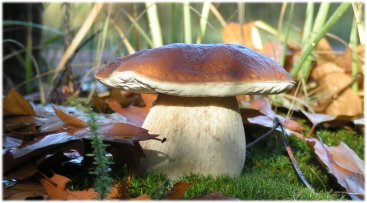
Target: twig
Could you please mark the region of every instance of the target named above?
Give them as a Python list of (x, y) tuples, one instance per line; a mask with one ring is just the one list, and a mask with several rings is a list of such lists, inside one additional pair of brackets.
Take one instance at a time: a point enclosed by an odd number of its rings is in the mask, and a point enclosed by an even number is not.
[(271, 130), (270, 130), (261, 136), (259, 137), (255, 140), (247, 145), (246, 144), (246, 148), (249, 148), (256, 144), (270, 135), (275, 131), (278, 126), (279, 128), (279, 126), (278, 122), (274, 122), (274, 124)]
[(283, 144), (286, 149), (286, 150), (294, 168), (297, 173), (299, 177), (306, 186), (308, 188), (314, 193), (315, 193), (314, 189), (313, 188), (304, 176), (295, 158), (292, 150), (289, 145), (288, 140), (287, 142), (286, 136), (284, 132), (283, 126), (280, 122), (278, 118), (276, 116), (275, 121), (276, 122), (277, 122), (281, 129), (282, 138)]

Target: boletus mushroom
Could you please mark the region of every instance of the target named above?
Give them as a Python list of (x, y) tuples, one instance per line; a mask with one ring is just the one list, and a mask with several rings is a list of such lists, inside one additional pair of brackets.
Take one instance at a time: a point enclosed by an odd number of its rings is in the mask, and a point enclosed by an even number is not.
[(164, 143), (149, 140), (141, 143), (147, 157), (142, 162), (142, 168), (163, 173), (171, 179), (177, 178), (192, 174), (211, 176), (227, 175), (233, 177), (239, 176), (244, 165), (246, 149), (246, 142), (244, 129), (237, 101), (235, 96), (243, 94), (276, 94), (287, 91), (294, 86), (294, 82), (286, 71), (273, 60), (243, 46), (231, 44), (172, 44), (153, 49), (144, 50), (120, 59), (106, 66), (95, 73), (95, 77), (105, 85), (129, 91), (145, 93), (158, 93), (158, 97), (146, 118), (142, 127), (148, 129), (150, 133), (159, 134), (168, 140)]

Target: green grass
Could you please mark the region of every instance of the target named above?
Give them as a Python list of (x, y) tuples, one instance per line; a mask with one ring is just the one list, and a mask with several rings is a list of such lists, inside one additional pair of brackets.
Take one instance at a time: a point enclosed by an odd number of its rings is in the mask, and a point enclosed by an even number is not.
[[(316, 191), (314, 194), (303, 185), (293, 169), (288, 157), (281, 147), (280, 140), (272, 137), (248, 150), (248, 156), (241, 176), (233, 179), (228, 177), (213, 178), (209, 177), (191, 176), (184, 178), (178, 181), (193, 182), (192, 186), (188, 189), (185, 195), (186, 199), (215, 192), (220, 192), (225, 196), (232, 197), (244, 200), (347, 200), (348, 196), (341, 195), (332, 191), (341, 191), (337, 188), (332, 187), (336, 185), (317, 161), (312, 152), (304, 142), (295, 138), (290, 138), (289, 141), (299, 165), (305, 176)], [(135, 197), (145, 193), (149, 195), (154, 199), (159, 199), (174, 183), (167, 181), (164, 176), (152, 173), (145, 173), (141, 177), (132, 179), (130, 190), (130, 194)], [(333, 131), (324, 129), (316, 131), (315, 135), (321, 138), (325, 144), (336, 146), (342, 140), (355, 151), (362, 159), (364, 151), (363, 136), (351, 131), (343, 130)], [(248, 130), (247, 135), (254, 134), (258, 134), (263, 132), (252, 132)]]
[[(248, 150), (246, 161), (243, 171), (240, 177), (236, 178), (222, 177), (217, 178), (207, 177), (203, 177), (194, 175), (180, 179), (175, 182), (192, 182), (191, 187), (185, 192), (185, 199), (208, 194), (214, 192), (220, 192), (222, 195), (243, 200), (347, 200), (350, 198), (334, 191), (341, 191), (340, 188), (335, 188), (335, 182), (320, 165), (315, 158), (312, 152), (304, 141), (290, 137), (289, 143), (304, 175), (316, 191), (314, 194), (302, 184), (293, 168), (289, 159), (286, 153), (283, 149), (279, 137), (269, 137)], [(153, 199), (158, 199), (168, 192), (174, 183), (168, 180), (164, 175), (152, 173), (145, 173), (138, 177), (132, 178), (129, 192), (132, 197), (136, 197), (143, 194), (147, 194)], [(321, 138), (325, 144), (334, 146), (338, 145), (340, 141), (343, 141), (359, 155), (363, 160), (364, 156), (364, 136), (351, 131), (342, 129), (336, 130), (330, 130), (318, 128), (315, 132), (315, 136)], [(75, 175), (71, 184), (71, 188), (75, 190), (85, 189), (93, 185), (93, 178), (89, 176)], [(246, 129), (246, 135), (249, 142), (267, 130), (265, 129), (258, 129), (254, 131), (250, 129)], [(127, 173), (126, 167), (116, 174), (111, 175), (115, 182), (125, 178)], [(305, 124), (307, 131), (310, 127)], [(303, 119), (299, 123), (306, 123)]]

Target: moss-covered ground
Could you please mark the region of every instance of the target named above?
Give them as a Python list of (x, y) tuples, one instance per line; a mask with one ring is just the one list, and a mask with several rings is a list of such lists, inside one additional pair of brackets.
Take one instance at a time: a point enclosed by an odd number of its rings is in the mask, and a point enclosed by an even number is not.
[[(214, 192), (220, 192), (222, 195), (243, 200), (349, 200), (348, 196), (336, 191), (341, 191), (331, 176), (328, 175), (326, 170), (322, 168), (316, 159), (313, 153), (303, 140), (293, 137), (288, 137), (289, 143), (304, 175), (316, 191), (314, 194), (301, 182), (292, 166), (287, 154), (284, 150), (278, 132), (278, 136), (271, 136), (247, 150), (247, 156), (245, 165), (241, 176), (237, 178), (222, 177), (217, 178), (194, 176), (189, 176), (177, 181), (188, 182), (192, 183), (191, 187), (185, 192), (185, 199), (208, 194)], [(145, 173), (138, 177), (132, 178), (129, 192), (133, 198), (143, 194), (147, 194), (154, 199), (158, 199), (164, 194), (170, 190), (175, 182), (168, 181), (163, 175), (151, 173)], [(321, 139), (325, 144), (334, 146), (338, 145), (340, 141), (344, 141), (347, 145), (357, 153), (360, 158), (364, 159), (364, 136), (351, 130), (339, 129), (329, 129), (317, 128), (313, 136)], [(72, 189), (85, 189), (93, 186), (90, 177), (87, 179), (80, 176), (73, 178)], [(245, 130), (248, 144), (257, 137), (266, 132), (269, 129), (249, 128)], [(113, 178), (117, 181), (126, 178), (126, 168), (119, 174), (113, 174)], [(305, 123), (306, 131), (306, 135), (309, 128)]]
[[(219, 192), (225, 196), (236, 198), (243, 200), (347, 200), (348, 196), (343, 195), (334, 191), (340, 191), (333, 180), (319, 164), (305, 142), (297, 138), (289, 137), (289, 142), (302, 171), (307, 179), (317, 192), (313, 193), (302, 184), (293, 168), (289, 159), (286, 153), (283, 149), (280, 140), (273, 136), (256, 145), (248, 150), (246, 162), (241, 176), (233, 179), (226, 177), (215, 178), (195, 176), (190, 176), (179, 180), (186, 182), (192, 182), (191, 187), (186, 191), (185, 198), (189, 198), (202, 195), (208, 194), (212, 192)], [(134, 178), (131, 183), (130, 192), (132, 196), (138, 196), (145, 193), (150, 195), (153, 199), (157, 199), (170, 189), (173, 183), (169, 181), (162, 175), (147, 173), (138, 178)], [(357, 153), (363, 160), (364, 156), (364, 136), (349, 130), (332, 130), (318, 129), (314, 135), (322, 139), (325, 144), (330, 145), (338, 145), (340, 141), (343, 141)], [(249, 138), (249, 142), (263, 132), (247, 130), (246, 133)], [(256, 136), (248, 136), (252, 134)]]

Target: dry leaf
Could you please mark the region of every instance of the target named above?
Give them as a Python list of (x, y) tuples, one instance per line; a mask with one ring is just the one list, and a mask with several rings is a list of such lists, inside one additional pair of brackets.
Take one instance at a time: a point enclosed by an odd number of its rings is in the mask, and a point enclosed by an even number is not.
[(79, 119), (69, 115), (65, 113), (59, 109), (55, 106), (52, 106), (56, 114), (62, 122), (63, 121), (68, 127), (73, 128), (83, 128), (87, 126), (85, 122)]
[(190, 187), (192, 183), (187, 183), (179, 182), (174, 185), (172, 189), (161, 198), (163, 200), (179, 200), (183, 199), (184, 195), (184, 194), (189, 187)]
[(35, 110), (34, 112), (33, 108), (29, 102), (23, 98), (23, 96), (18, 93), (15, 89), (11, 89), (3, 101), (3, 115), (6, 116), (10, 116), (29, 115), (34, 116), (35, 114)]
[(260, 35), (258, 30), (256, 27), (254, 22), (250, 22), (246, 24), (243, 25), (243, 39), (241, 42), (241, 31), (240, 24), (231, 22), (226, 25), (222, 30), (223, 43), (230, 44), (241, 44), (246, 46), (252, 49), (261, 50), (263, 49), (263, 47)]
[(150, 196), (148, 194), (144, 194), (137, 197), (133, 198), (130, 198), (131, 201), (132, 199), (133, 201), (137, 200), (144, 201), (148, 200), (152, 200)]
[(4, 200), (33, 200), (37, 199), (38, 200), (47, 199), (46, 191), (44, 189), (41, 184), (33, 182), (28, 182), (24, 183), (18, 183), (11, 187), (3, 189), (3, 196)]
[(307, 138), (306, 142), (315, 153), (317, 157), (320, 162), (327, 170), (332, 176), (336, 178), (338, 184), (347, 191), (347, 192), (353, 200), (364, 200), (364, 161), (360, 159), (352, 149), (351, 149), (343, 142), (340, 143), (339, 146), (330, 147), (324, 144), (318, 140), (314, 138)]
[(322, 38), (317, 45), (317, 46), (315, 51), (318, 56), (318, 61), (331, 61), (335, 60), (335, 56), (336, 58), (334, 51), (330, 45), (326, 38)]
[(140, 127), (143, 123), (149, 111), (157, 97), (157, 94), (141, 94), (142, 98), (145, 104), (145, 107), (136, 107), (131, 105), (127, 108), (123, 108), (117, 100), (111, 99), (106, 99), (106, 102), (110, 109), (117, 113), (118, 113), (122, 115), (128, 119), (128, 123)]
[[(269, 102), (268, 98), (264, 97), (258, 97), (249, 103), (242, 102), (241, 109), (240, 109), (243, 121), (246, 124), (259, 125), (264, 127), (271, 128), (274, 126), (274, 118), (277, 117), (282, 125), (285, 127), (285, 132), (289, 135), (291, 134), (300, 138), (304, 137), (298, 133), (305, 129), (304, 127), (293, 120), (286, 120), (284, 117), (277, 115), (272, 111), (270, 102)], [(277, 131), (282, 131), (278, 126)]]
[(78, 150), (81, 153), (83, 153), (84, 145), (82, 141), (78, 138), (71, 136), (66, 133), (57, 133), (38, 137), (34, 140), (26, 143), (16, 149), (3, 153), (3, 159), (7, 160), (5, 165), (3, 169), (5, 174), (11, 169), (34, 158), (46, 155), (48, 153), (54, 153), (59, 150), (74, 149)]
[(354, 116), (360, 115), (363, 113), (362, 106), (362, 101), (356, 93), (349, 87), (352, 81), (352, 77), (342, 72), (336, 71), (327, 71), (330, 70), (336, 70), (335, 65), (330, 65), (333, 63), (327, 63), (323, 65), (316, 67), (314, 71), (316, 71), (318, 77), (317, 80), (318, 86), (316, 90), (314, 90), (313, 97), (315, 97), (315, 101), (311, 105), (314, 110), (318, 113), (324, 112), (330, 115), (337, 116), (341, 115)]
[(51, 178), (47, 179), (41, 179), (40, 181), (42, 185), (46, 191), (51, 200), (89, 200), (96, 199), (98, 194), (97, 192), (92, 189), (85, 190), (81, 191), (71, 191), (66, 188), (66, 184), (71, 181), (69, 178), (56, 174), (54, 174)]

